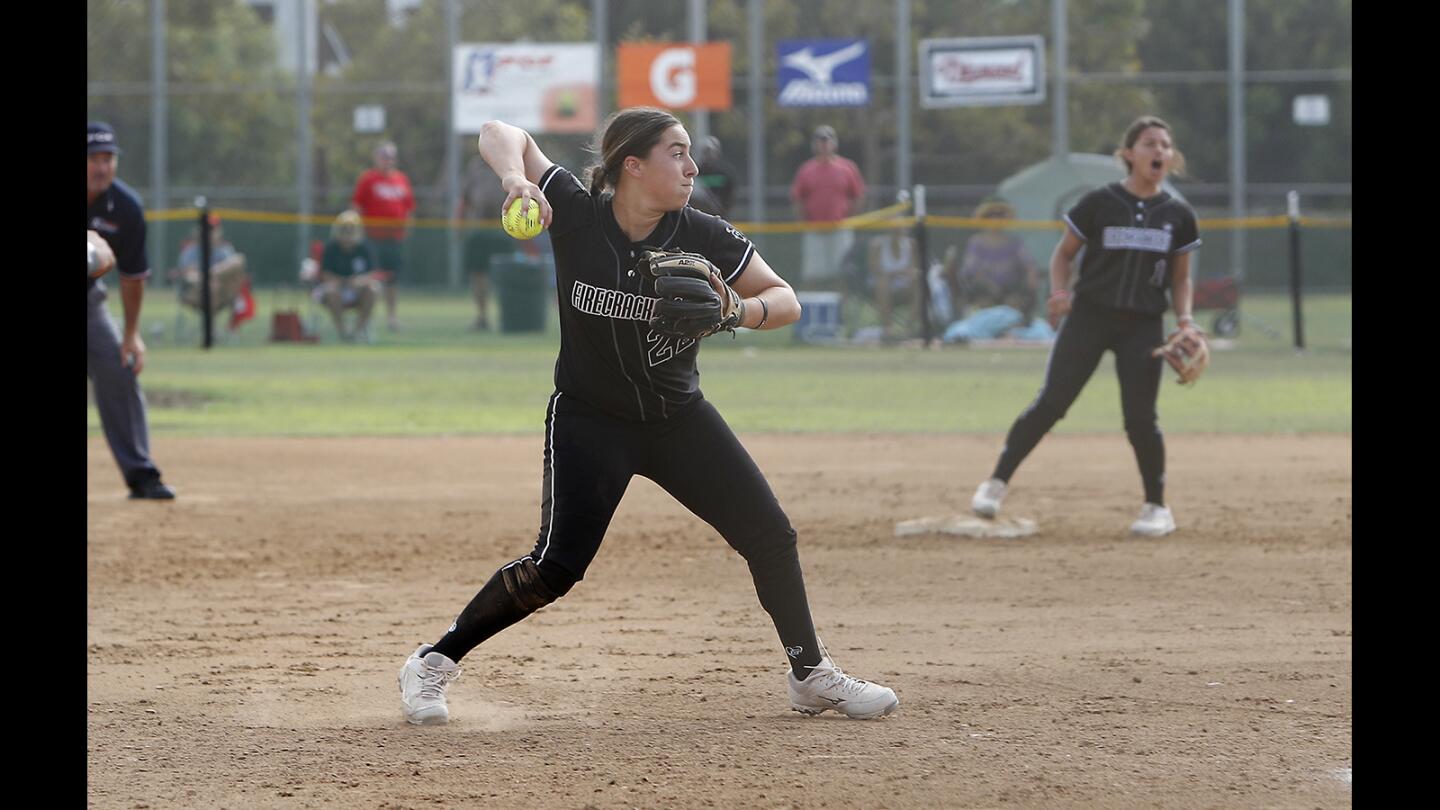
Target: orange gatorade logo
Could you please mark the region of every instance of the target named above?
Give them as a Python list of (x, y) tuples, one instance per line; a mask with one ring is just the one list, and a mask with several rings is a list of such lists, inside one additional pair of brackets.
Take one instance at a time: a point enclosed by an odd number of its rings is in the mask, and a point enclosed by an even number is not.
[(692, 44), (686, 43), (664, 43), (660, 44), (622, 44), (618, 46), (618, 61), (619, 105), (623, 107), (640, 106), (654, 106), (675, 110), (729, 110), (732, 105), (731, 82), (731, 47), (729, 43)]

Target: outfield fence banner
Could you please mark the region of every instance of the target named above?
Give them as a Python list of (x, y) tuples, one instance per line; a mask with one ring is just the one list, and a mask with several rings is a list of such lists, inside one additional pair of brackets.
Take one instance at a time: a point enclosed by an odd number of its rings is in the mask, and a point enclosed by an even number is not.
[(921, 40), (919, 60), (922, 106), (928, 108), (1038, 104), (1046, 99), (1045, 52), (1043, 36), (930, 39)]
[(727, 111), (732, 108), (732, 56), (730, 42), (711, 43), (621, 43), (616, 50), (619, 102), (620, 107), (652, 106), (675, 110)]
[(455, 48), (453, 88), (455, 134), (476, 134), (487, 120), (498, 119), (534, 133), (592, 133), (598, 126), (597, 98), (599, 51), (594, 43), (480, 43), (459, 45)]
[(871, 72), (869, 42), (864, 39), (820, 39), (816, 40), (782, 40), (777, 43), (778, 65), (778, 104), (783, 107), (836, 107), (869, 105)]

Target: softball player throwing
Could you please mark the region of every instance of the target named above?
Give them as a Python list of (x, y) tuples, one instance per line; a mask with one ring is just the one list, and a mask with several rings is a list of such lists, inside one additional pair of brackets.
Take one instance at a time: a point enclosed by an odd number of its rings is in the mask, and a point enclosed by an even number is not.
[(566, 594), (583, 576), (633, 475), (653, 480), (722, 535), (747, 561), (760, 602), (773, 620), (791, 668), (787, 675), (792, 709), (811, 715), (831, 709), (854, 718), (883, 717), (899, 705), (893, 690), (846, 675), (834, 664), (815, 634), (800, 566), (795, 532), (762, 473), (698, 386), (698, 342), (652, 328), (657, 302), (654, 278), (635, 269), (650, 249), (701, 254), (724, 276), (717, 293), (734, 293), (733, 324), (754, 329), (775, 328), (797, 321), (801, 310), (792, 289), (763, 260), (747, 237), (723, 220), (686, 206), (698, 173), (688, 133), (672, 115), (659, 109), (631, 108), (612, 115), (595, 146), (600, 159), (585, 183), (544, 155), (527, 132), (495, 120), (483, 125), (479, 151), (501, 179), (506, 208), (517, 198), (540, 207), (542, 224), (549, 227), (556, 260), (561, 342), (546, 418), (540, 527), (534, 550), (498, 569), (435, 644), (421, 644), (399, 670), (404, 717), (413, 724), (447, 723), (446, 687), (459, 675), (458, 661), (483, 641)]
[[(1182, 331), (1199, 331), (1192, 316), (1190, 253), (1200, 245), (1196, 216), (1190, 207), (1161, 189), (1167, 173), (1183, 171), (1184, 157), (1173, 144), (1170, 126), (1158, 117), (1141, 117), (1130, 125), (1116, 154), (1128, 169), (1125, 179), (1088, 193), (1063, 217), (1068, 230), (1050, 258), (1051, 292), (1048, 305), (1052, 326), (1063, 317), (1048, 363), (1045, 381), (1037, 397), (1014, 422), (991, 478), (980, 485), (971, 501), (974, 513), (992, 519), (998, 512), (1013, 473), (1043, 437), (1067, 411), (1094, 372), (1106, 350), (1115, 352), (1125, 430), (1136, 455), (1145, 494), (1139, 518), (1130, 527), (1135, 534), (1160, 537), (1176, 530), (1173, 515), (1164, 500), (1165, 451), (1156, 408), (1163, 363), (1153, 352), (1165, 341), (1162, 320), (1168, 293)], [(1073, 293), (1070, 288), (1070, 265), (1083, 246), (1085, 252)]]

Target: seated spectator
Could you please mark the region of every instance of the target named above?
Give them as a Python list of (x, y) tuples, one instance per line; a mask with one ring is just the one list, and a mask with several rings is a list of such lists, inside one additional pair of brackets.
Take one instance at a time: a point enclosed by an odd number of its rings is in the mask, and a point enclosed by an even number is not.
[(997, 306), (1009, 306), (1020, 312), (1025, 321), (1029, 321), (1037, 304), (1040, 281), (1038, 266), (1018, 236), (1000, 226), (1004, 221), (1015, 219), (1015, 210), (1009, 203), (999, 199), (990, 199), (981, 203), (974, 214), (975, 218), (996, 220), (997, 225), (979, 232), (969, 240), (957, 267), (956, 254), (953, 248), (946, 254), (943, 271), (952, 296), (952, 309), (956, 314)]
[[(368, 343), (374, 341), (369, 325), (371, 314), (382, 289), (381, 282), (375, 274), (378, 264), (375, 249), (364, 237), (360, 214), (348, 209), (337, 217), (332, 228), (332, 236), (325, 246), (320, 265), (320, 283), (315, 289), (314, 296), (331, 314), (341, 340), (347, 342), (362, 341)], [(357, 310), (353, 328), (346, 329), (343, 313), (348, 309)]]
[(913, 305), (918, 318), (920, 302), (918, 284), (920, 276), (918, 251), (908, 225), (898, 224), (884, 235), (871, 238), (868, 265), (873, 296), (879, 313), (883, 338), (893, 337), (892, 328), (893, 308), (896, 301)]
[(973, 310), (964, 318), (951, 323), (944, 331), (942, 338), (945, 343), (968, 343), (972, 341), (1005, 339), (1028, 342), (1052, 342), (1056, 333), (1044, 318), (1028, 318), (1012, 306), (1002, 304)]
[[(209, 220), (211, 231), (210, 280), (210, 306), (212, 317), (228, 310), (232, 315), (230, 329), (234, 329), (242, 321), (253, 315), (253, 305), (248, 294), (249, 278), (246, 269), (246, 258), (225, 238), (220, 218), (212, 213)], [(179, 283), (180, 300), (184, 305), (200, 311), (202, 306), (199, 233), (197, 227), (182, 247), (177, 268), (171, 277)]]

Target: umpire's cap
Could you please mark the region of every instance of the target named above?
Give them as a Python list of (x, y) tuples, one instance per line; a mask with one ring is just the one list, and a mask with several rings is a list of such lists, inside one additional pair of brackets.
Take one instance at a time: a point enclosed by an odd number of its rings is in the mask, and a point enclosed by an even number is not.
[(87, 155), (99, 152), (107, 152), (117, 154), (121, 151), (118, 145), (113, 128), (106, 122), (90, 122), (87, 126)]

